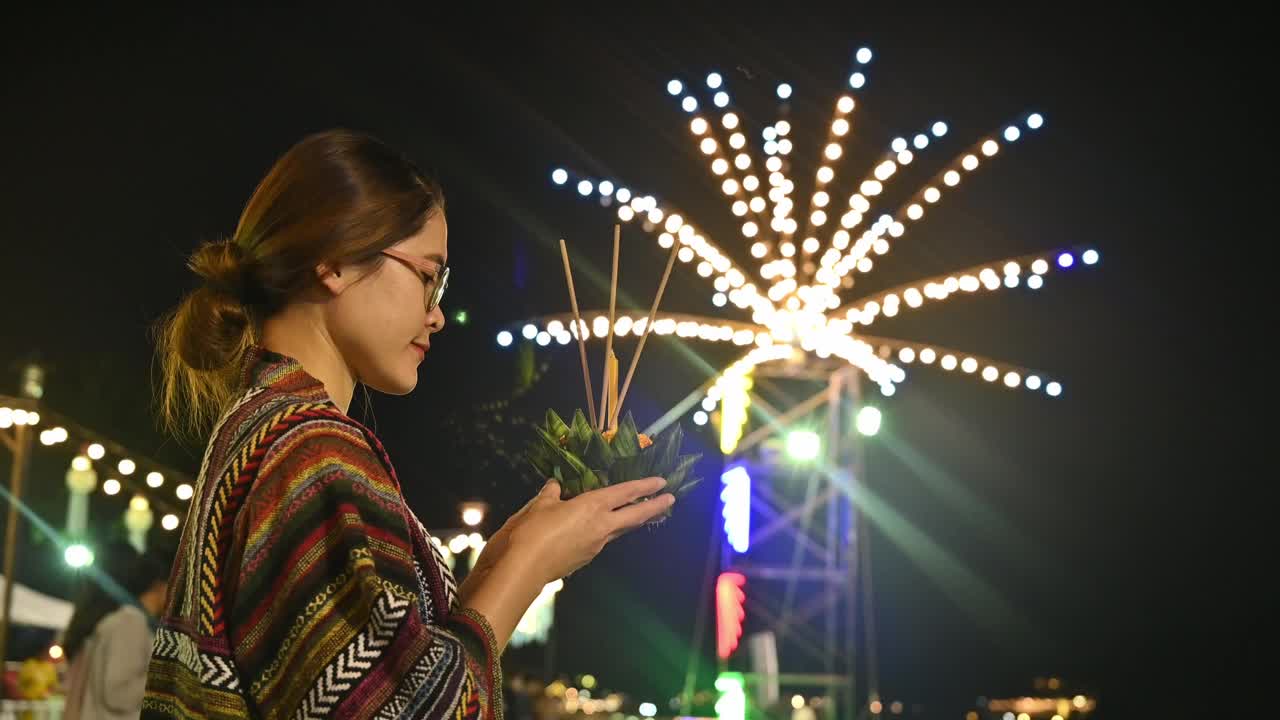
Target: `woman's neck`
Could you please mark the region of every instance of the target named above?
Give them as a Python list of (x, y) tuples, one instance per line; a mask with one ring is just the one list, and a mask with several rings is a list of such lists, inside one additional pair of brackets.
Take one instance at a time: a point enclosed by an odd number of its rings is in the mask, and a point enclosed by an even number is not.
[(303, 366), (304, 370), (322, 383), (330, 397), (343, 413), (347, 414), (354, 391), (355, 381), (354, 374), (345, 362), (328, 332), (316, 306), (291, 304), (264, 322), (261, 344), (267, 349), (295, 359)]

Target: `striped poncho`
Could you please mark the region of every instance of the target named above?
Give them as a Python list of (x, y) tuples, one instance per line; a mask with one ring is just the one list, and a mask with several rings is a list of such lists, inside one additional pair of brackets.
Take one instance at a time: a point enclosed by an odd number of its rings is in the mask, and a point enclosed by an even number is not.
[(389, 458), (373, 434), (337, 409), (320, 383), (291, 359), (255, 346), (248, 355), (243, 376), (245, 393), (220, 420), (204, 457), (169, 586), (169, 599), (155, 640), (143, 708), (143, 718), (414, 718), (502, 718), (502, 693), (497, 644), (487, 621), (474, 611), (459, 608), (455, 581), (435, 544), (406, 505)]

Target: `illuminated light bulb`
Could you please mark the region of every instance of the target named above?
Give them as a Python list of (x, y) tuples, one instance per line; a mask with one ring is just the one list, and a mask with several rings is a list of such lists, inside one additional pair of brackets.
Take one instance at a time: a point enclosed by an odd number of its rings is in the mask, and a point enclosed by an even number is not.
[(1036, 113), (1029, 116), (1027, 120), (1027, 127), (1034, 130), (1042, 127), (1044, 122), (1043, 118), (1040, 114)]
[(681, 248), (678, 252), (678, 259), (682, 262), (690, 262), (694, 256), (694, 251), (690, 248), (686, 246)]
[(578, 183), (577, 189), (581, 196), (588, 196), (593, 192), (594, 188), (593, 183), (587, 180), (583, 180)]
[(1082, 254), (1082, 261), (1087, 265), (1094, 265), (1098, 263), (1099, 259), (1099, 253), (1095, 250), (1089, 249)]
[(669, 248), (673, 246), (676, 238), (670, 233), (662, 233), (659, 237), (659, 245), (663, 248)]
[(999, 377), (999, 372), (997, 368), (993, 366), (987, 366), (983, 371), (982, 375), (983, 379), (989, 382), (995, 382)]
[(1062, 386), (1056, 382), (1051, 382), (1047, 384), (1046, 389), (1047, 394), (1054, 398), (1062, 394)]
[(861, 194), (867, 196), (878, 196), (882, 191), (883, 187), (882, 183), (876, 180), (869, 180), (863, 182), (860, 187)]
[(891, 148), (894, 153), (898, 153), (907, 149), (908, 143), (906, 139), (901, 137), (898, 137), (893, 140), (891, 144)]
[(870, 203), (868, 199), (861, 194), (856, 194), (850, 197), (850, 207), (859, 213), (867, 213), (870, 209)]
[(1012, 289), (1017, 287), (1020, 283), (1019, 276), (1015, 275), (1006, 275), (1004, 282), (1005, 287)]
[(763, 258), (767, 252), (767, 246), (761, 242), (755, 242), (751, 248), (751, 253), (754, 258)]
[(944, 176), (944, 183), (949, 186), (954, 187), (960, 182), (960, 177), (959, 173), (953, 170), (948, 170)]
[(762, 134), (763, 139), (767, 142), (776, 140), (778, 136), (776, 129), (772, 125), (763, 129)]
[(705, 425), (708, 421), (708, 414), (704, 411), (700, 410), (694, 413), (693, 419), (695, 424), (700, 426)]
[(722, 77), (719, 73), (713, 72), (707, 75), (706, 82), (709, 89), (716, 89), (721, 86), (723, 81)]
[(959, 282), (959, 289), (960, 289), (966, 292), (974, 292), (980, 287), (979, 279), (971, 275), (964, 275)]
[(785, 231), (789, 234), (794, 234), (798, 228), (798, 224), (795, 219), (787, 219), (787, 225)]
[(783, 139), (778, 142), (778, 152), (783, 155), (790, 154), (793, 148), (792, 142), (788, 139)]
[(678, 80), (672, 79), (667, 85), (667, 90), (670, 95), (677, 96), (683, 91), (683, 84)]
[(664, 217), (664, 213), (660, 208), (654, 207), (648, 211), (647, 218), (650, 223), (657, 224), (662, 222)]
[(974, 154), (969, 154), (964, 157), (962, 161), (962, 167), (967, 171), (973, 171), (978, 167), (979, 163), (978, 159)]
[(957, 367), (957, 360), (953, 355), (949, 354), (942, 358), (941, 365), (945, 370), (952, 371)]
[(971, 358), (965, 358), (961, 365), (961, 369), (966, 373), (975, 373), (978, 367), (978, 363), (976, 359), (969, 357)]
[(103, 458), (105, 454), (105, 449), (101, 444), (93, 443), (87, 449), (87, 454), (90, 459), (95, 460), (99, 460)]
[(889, 250), (889, 242), (883, 238), (877, 239), (873, 245), (874, 252), (878, 255), (885, 255)]
[(800, 306), (800, 302), (799, 298), (793, 296), (787, 299), (786, 306), (788, 310), (794, 311), (799, 310)]
[(832, 122), (831, 129), (832, 133), (837, 136), (843, 136), (848, 133), (850, 126), (847, 120), (843, 118), (838, 118)]
[(1037, 275), (1042, 275), (1048, 272), (1049, 266), (1047, 262), (1043, 259), (1038, 259), (1032, 263), (1032, 272)]
[(121, 491), (122, 487), (119, 481), (113, 478), (108, 478), (103, 484), (103, 492), (108, 495), (116, 495)]
[(562, 345), (567, 345), (572, 339), (572, 335), (567, 331), (565, 331), (555, 335), (555, 341)]
[(911, 348), (902, 348), (899, 352), (899, 358), (902, 363), (912, 363), (915, 359), (915, 351)]
[(737, 181), (731, 177), (722, 182), (722, 190), (727, 195), (733, 195), (738, 191), (739, 187)]
[(931, 364), (936, 360), (936, 352), (931, 348), (926, 348), (921, 351), (919, 356), (922, 363)]
[(784, 137), (790, 133), (791, 125), (787, 120), (780, 120), (774, 126), (779, 137)]
[(841, 113), (846, 114), (852, 111), (855, 106), (855, 102), (853, 98), (848, 96), (841, 96), (837, 102), (837, 110)]
[(615, 196), (616, 200), (621, 203), (627, 203), (631, 199), (632, 195), (630, 191), (626, 188), (620, 188), (616, 191)]
[(732, 209), (733, 214), (740, 217), (745, 215), (748, 210), (747, 202), (740, 200), (734, 202)]
[(1072, 267), (1074, 263), (1074, 257), (1069, 253), (1064, 252), (1060, 254), (1057, 261), (1059, 266), (1064, 269)]
[(866, 84), (866, 78), (864, 74), (860, 72), (854, 72), (849, 78), (849, 86), (855, 89), (860, 89)]
[(716, 141), (712, 138), (703, 138), (700, 144), (700, 148), (703, 153), (707, 155), (711, 155), (716, 151), (717, 145)]
[(682, 102), (682, 108), (687, 112), (693, 113), (692, 112), (696, 111), (698, 104), (696, 99), (691, 96), (686, 96)]
[(1011, 143), (1017, 141), (1021, 135), (1021, 131), (1015, 126), (1008, 126), (1004, 132), (1004, 137), (1006, 141)]
[(745, 134), (735, 132), (730, 137), (730, 146), (734, 149), (739, 150), (745, 146), (746, 142)]
[(673, 213), (667, 217), (665, 224), (665, 229), (670, 233), (678, 232), (684, 225), (683, 217), (677, 213)]
[(1011, 261), (1003, 265), (1003, 273), (1006, 275), (1018, 275), (1021, 271), (1021, 267), (1017, 262)]
[(712, 301), (716, 307), (724, 307), (728, 301), (726, 295), (722, 292), (718, 292), (713, 295)]
[(614, 187), (613, 183), (607, 180), (599, 182), (598, 190), (603, 197), (611, 196), (614, 192)]
[(896, 393), (896, 389), (894, 385), (890, 384), (885, 384), (881, 386), (881, 390), (882, 394), (886, 397), (891, 397)]
[(119, 461), (117, 468), (120, 473), (127, 476), (132, 474), (136, 469), (136, 464), (131, 460), (126, 458)]
[(842, 149), (840, 145), (835, 143), (831, 143), (826, 146), (824, 153), (827, 159), (834, 161), (840, 158), (842, 154)]
[(1017, 388), (1021, 382), (1021, 377), (1017, 372), (1009, 371), (1004, 378), (1004, 383), (1008, 388)]
[(764, 211), (766, 204), (764, 198), (756, 195), (750, 202), (750, 209), (754, 212), (759, 213)]
[[(749, 168), (750, 164), (750, 157), (742, 152), (735, 157), (734, 165), (740, 170), (745, 170)], [(755, 180), (754, 176), (748, 179)], [(748, 189), (754, 189), (754, 185)]]
[(914, 155), (910, 150), (905, 150), (897, 154), (897, 163), (904, 166), (910, 164), (914, 159)]
[(795, 188), (794, 183), (789, 179), (785, 179), (784, 175), (784, 181), (781, 186), (784, 191), (784, 193), (789, 194), (793, 192)]
[(1041, 289), (1043, 286), (1043, 277), (1039, 275), (1033, 275), (1032, 277), (1028, 278), (1027, 283), (1028, 288), (1035, 290)]
[(824, 165), (819, 168), (816, 175), (818, 182), (825, 184), (830, 182), (834, 177), (834, 171), (829, 167)]
[(815, 237), (810, 237), (805, 239), (802, 245), (802, 249), (805, 253), (810, 254), (816, 252), (819, 246), (819, 242)]
[(147, 485), (152, 488), (158, 488), (162, 486), (164, 482), (164, 478), (161, 473), (153, 471), (147, 474), (146, 481)]
[(526, 324), (522, 329), (522, 334), (525, 339), (533, 340), (539, 330), (533, 324)]
[(885, 162), (876, 167), (874, 174), (877, 180), (884, 181), (888, 180), (896, 170), (896, 166), (890, 161)]
[(819, 227), (825, 224), (827, 220), (827, 216), (825, 212), (821, 210), (816, 210), (811, 215), (811, 220), (812, 224)]
[(690, 126), (691, 131), (696, 135), (702, 135), (706, 133), (708, 129), (708, 123), (703, 117), (696, 117), (691, 121)]
[(843, 250), (848, 247), (850, 240), (850, 236), (848, 232), (844, 230), (838, 230), (833, 237), (833, 247), (838, 250)]
[(924, 214), (922, 205), (913, 203), (908, 207), (907, 214), (911, 220), (919, 220)]
[(729, 102), (729, 95), (723, 91), (718, 91), (713, 98), (713, 103), (718, 107), (722, 108), (727, 106)]
[(999, 151), (999, 144), (993, 140), (987, 140), (981, 145), (981, 150), (984, 155), (988, 157), (994, 156)]
[(783, 257), (789, 258), (794, 256), (796, 251), (794, 243), (790, 242), (785, 242), (780, 245), (780, 251)]
[(568, 173), (563, 169), (556, 168), (552, 173), (552, 181), (557, 185), (564, 185), (568, 180)]
[(538, 333), (535, 338), (538, 345), (543, 346), (549, 345), (551, 341), (551, 337), (549, 333), (544, 331)]
[(905, 232), (905, 226), (899, 222), (894, 222), (889, 228), (889, 232), (892, 237), (897, 238), (902, 237)]
[(743, 224), (742, 228), (742, 232), (744, 236), (749, 238), (754, 237), (758, 234), (758, 226), (753, 221), (748, 221)]
[(703, 277), (709, 277), (712, 273), (713, 268), (709, 262), (703, 261), (697, 267), (698, 274)]
[(866, 273), (870, 272), (873, 268), (874, 264), (870, 257), (862, 257), (857, 262), (857, 268), (859, 272)]
[(179, 518), (173, 514), (166, 514), (162, 519), (161, 524), (164, 530), (169, 531), (175, 530), (179, 524)]
[(791, 97), (793, 90), (792, 86), (787, 83), (780, 83), (776, 89), (776, 94), (779, 99), (786, 100)]
[(928, 136), (921, 134), (917, 134), (913, 140), (914, 147), (918, 150), (923, 150), (928, 146), (929, 142)]
[(618, 208), (618, 215), (619, 219), (625, 222), (629, 222), (635, 217), (635, 213), (629, 205), (624, 205)]
[(935, 137), (943, 137), (948, 131), (948, 127), (946, 123), (939, 121), (934, 124), (931, 129)]
[(818, 207), (825, 207), (830, 203), (830, 195), (824, 191), (819, 191), (814, 194), (813, 199), (814, 204)]
[(1034, 391), (1039, 389), (1041, 385), (1041, 380), (1038, 376), (1030, 375), (1025, 380), (1025, 386), (1029, 389)]
[(773, 231), (781, 233), (785, 228), (785, 222), (780, 213), (770, 221), (770, 226)]

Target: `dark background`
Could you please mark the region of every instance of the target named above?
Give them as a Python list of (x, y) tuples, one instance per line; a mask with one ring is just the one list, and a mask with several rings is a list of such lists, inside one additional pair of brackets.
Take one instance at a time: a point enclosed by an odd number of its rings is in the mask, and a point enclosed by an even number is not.
[[(306, 133), (340, 125), (375, 133), (441, 176), (448, 196), (453, 277), (446, 311), (468, 310), (434, 345), (414, 395), (372, 399), (373, 416), (418, 514), (436, 528), (455, 524), (457, 500), (480, 495), (505, 517), (533, 490), (533, 480), (493, 459), (490, 445), (514, 452), (524, 434), (477, 427), (492, 415), (483, 405), (528, 387), (501, 418), (577, 405), (581, 389), (574, 349), (553, 345), (532, 359), (494, 345), (496, 331), (531, 316), (568, 309), (555, 241), (571, 241), (583, 305), (601, 307), (613, 214), (548, 181), (558, 165), (672, 200), (746, 263), (728, 208), (665, 85), (674, 76), (700, 88), (708, 70), (724, 73), (754, 143), (776, 113), (773, 87), (783, 79), (796, 87), (792, 118), (800, 211), (832, 103), (863, 44), (875, 50), (838, 177), (861, 177), (894, 136), (914, 134), (943, 118), (952, 132), (894, 182), (902, 193), (972, 140), (1034, 110), (1045, 114), (1046, 127), (1001, 153), (897, 243), (860, 290), (1012, 255), (1083, 243), (1101, 250), (1098, 268), (1049, 276), (1044, 290), (993, 293), (880, 320), (872, 332), (946, 344), (1048, 371), (1067, 387), (1057, 400), (917, 367), (894, 398), (878, 398), (887, 426), (870, 451), (868, 482), (880, 498), (947, 553), (941, 565), (964, 568), (995, 590), (1014, 616), (967, 604), (928, 565), (878, 530), (873, 537), (883, 694), (937, 717), (960, 717), (978, 697), (1029, 692), (1033, 676), (1054, 674), (1119, 706), (1211, 697), (1206, 668), (1231, 655), (1238, 640), (1209, 601), (1234, 598), (1230, 532), (1213, 502), (1234, 476), (1208, 454), (1235, 376), (1219, 369), (1228, 318), (1243, 304), (1226, 252), (1233, 165), (1250, 147), (1245, 136), (1219, 134), (1245, 81), (1223, 63), (1216, 36), (1154, 16), (1119, 17), (1108, 11), (888, 12), (622, 6), (570, 13), (448, 18), (445, 12), (291, 10), (16, 17), (5, 33), (0, 135), (5, 139), (0, 217), (0, 390), (13, 391), (21, 362), (35, 357), (48, 366), (46, 403), (129, 446), (195, 473), (200, 450), (163, 437), (150, 411), (151, 323), (194, 284), (182, 262), (199, 241), (230, 232), (250, 191), (277, 156)], [(560, 594), (555, 667), (663, 703), (681, 688), (719, 471), (714, 436), (702, 430), (707, 481), (665, 528), (620, 539)], [(652, 338), (637, 376), (632, 411), (650, 420), (734, 356), (733, 349), (694, 343), (701, 367), (670, 338)], [(665, 258), (636, 225), (624, 228), (623, 305), (646, 306)], [(65, 456), (46, 452), (34, 465), (29, 503), (56, 526), (63, 516)], [(54, 593), (68, 586), (55, 552), (25, 533), (19, 580)], [(708, 283), (678, 264), (663, 309), (740, 317), (711, 307)], [(126, 500), (94, 496), (94, 518), (118, 517)], [(541, 669), (538, 651), (513, 653), (511, 663)]]

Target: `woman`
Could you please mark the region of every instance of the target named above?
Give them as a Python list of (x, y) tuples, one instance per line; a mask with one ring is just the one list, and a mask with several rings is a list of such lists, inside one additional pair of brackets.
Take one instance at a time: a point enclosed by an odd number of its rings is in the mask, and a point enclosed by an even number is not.
[(357, 382), (389, 394), (408, 394), (417, 384), (418, 367), (445, 322), (439, 303), (448, 281), (447, 224), (441, 190), (408, 160), (371, 137), (334, 130), (306, 138), (281, 157), (250, 198), (232, 238), (198, 248), (189, 265), (205, 281), (162, 323), (158, 346), (163, 369), (162, 411), (168, 425), (190, 430), (213, 426), (173, 572), (170, 597), (156, 638), (144, 707), (144, 717), (342, 717), (501, 718), (500, 656), (517, 623), (544, 585), (588, 563), (608, 542), (663, 512), (673, 501), (660, 478), (640, 480), (562, 501), (553, 481), (497, 532), (463, 585), (458, 587), (431, 539), (405, 503), (393, 466), (375, 435), (346, 415)]
[(151, 624), (164, 606), (169, 565), (154, 554), (139, 554), (129, 543), (117, 542), (100, 549), (61, 641), (67, 658), (65, 720), (107, 720), (139, 717), (153, 640)]

